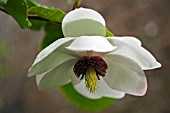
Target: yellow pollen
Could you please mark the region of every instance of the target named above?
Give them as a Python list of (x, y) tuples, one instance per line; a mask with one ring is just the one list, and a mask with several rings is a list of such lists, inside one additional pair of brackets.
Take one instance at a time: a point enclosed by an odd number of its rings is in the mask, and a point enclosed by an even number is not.
[(88, 68), (86, 73), (85, 78), (86, 89), (90, 91), (90, 93), (95, 93), (96, 89), (97, 81), (98, 79), (96, 75), (96, 71), (92, 68)]

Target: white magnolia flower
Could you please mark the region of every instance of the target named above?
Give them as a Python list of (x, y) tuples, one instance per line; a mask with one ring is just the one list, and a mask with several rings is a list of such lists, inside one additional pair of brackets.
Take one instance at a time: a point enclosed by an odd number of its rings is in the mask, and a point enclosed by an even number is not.
[(56, 41), (47, 47), (39, 53), (32, 66), (29, 71), (28, 76), (36, 75), (36, 80), (38, 87), (42, 90), (47, 90), (56, 88), (67, 84), (71, 82), (76, 90), (81, 94), (88, 98), (94, 99), (103, 97), (120, 98), (124, 97), (125, 93), (133, 95), (140, 96), (145, 95), (147, 88), (147, 84), (146, 77), (143, 70), (155, 69), (161, 67), (160, 63), (156, 61), (152, 54), (141, 46), (141, 42), (137, 38), (125, 36), (126, 37), (104, 37), (106, 33), (105, 28), (105, 22), (103, 18), (100, 14), (93, 10), (89, 9), (79, 8), (67, 14), (63, 21), (62, 26), (63, 32), (66, 38), (62, 38)]

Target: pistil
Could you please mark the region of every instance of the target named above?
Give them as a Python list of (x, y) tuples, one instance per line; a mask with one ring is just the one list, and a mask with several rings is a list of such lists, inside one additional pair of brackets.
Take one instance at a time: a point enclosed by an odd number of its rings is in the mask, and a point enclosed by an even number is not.
[(96, 91), (97, 81), (98, 79), (96, 75), (96, 71), (94, 69), (90, 68), (88, 68), (86, 74), (85, 79), (86, 89), (90, 91), (90, 93), (94, 93)]

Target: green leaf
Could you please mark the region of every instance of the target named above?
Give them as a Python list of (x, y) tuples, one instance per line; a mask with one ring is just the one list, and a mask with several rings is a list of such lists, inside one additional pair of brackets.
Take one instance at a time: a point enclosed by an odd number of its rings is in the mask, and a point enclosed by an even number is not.
[[(37, 31), (44, 27), (47, 23), (47, 22), (42, 20), (30, 19), (30, 21), (32, 24), (33, 25), (29, 28), (32, 29), (30, 30)], [(26, 0), (28, 6), (28, 10), (33, 7), (40, 6), (38, 5), (41, 5), (36, 2), (31, 0)]]
[(31, 22), (28, 20), (27, 13), (27, 5), (25, 0), (16, 0), (18, 1), (12, 0), (8, 0), (7, 4), (3, 5), (4, 9), (17, 21), (21, 28), (27, 28), (31, 26)]
[(50, 7), (36, 6), (38, 7), (33, 7), (29, 9), (29, 13), (32, 14), (38, 15), (39, 16), (45, 19), (49, 20), (53, 22), (61, 23), (63, 18), (64, 18), (65, 14), (64, 12), (59, 9)]
[(2, 5), (6, 4), (8, 0), (0, 0), (0, 5)]
[(39, 4), (34, 1), (30, 0), (26, 0), (28, 7), (28, 9), (32, 7), (38, 6)]
[(61, 88), (61, 89), (65, 96), (76, 106), (84, 110), (89, 111), (96, 111), (103, 110), (109, 107), (115, 100), (116, 99), (108, 98), (104, 98), (106, 97), (99, 99), (89, 99), (83, 96), (78, 93), (77, 92), (73, 87), (71, 83), (66, 85), (62, 87)]
[(106, 37), (114, 36), (115, 35), (106, 28)]
[(32, 22), (32, 26), (29, 28), (34, 31), (38, 31), (45, 26), (47, 22), (39, 20), (30, 20), (31, 24)]
[(56, 40), (60, 38), (63, 38), (64, 37), (62, 31), (61, 24), (48, 23), (45, 27), (45, 32), (46, 32), (45, 36), (42, 41), (41, 44), (41, 49), (45, 48), (46, 47)]

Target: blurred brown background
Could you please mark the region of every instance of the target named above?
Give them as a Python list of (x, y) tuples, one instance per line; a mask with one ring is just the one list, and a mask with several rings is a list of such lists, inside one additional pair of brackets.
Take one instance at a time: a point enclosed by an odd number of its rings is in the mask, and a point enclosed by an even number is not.
[[(105, 18), (107, 23), (107, 27), (116, 35), (132, 35), (137, 37), (143, 42), (143, 46), (153, 53), (157, 60), (161, 62), (163, 66), (161, 69), (154, 70), (150, 71), (145, 71), (148, 79), (148, 85), (149, 87), (147, 93), (144, 97), (137, 97), (128, 95), (124, 98), (116, 102), (110, 107), (106, 110), (95, 113), (170, 113), (170, 67), (170, 12), (170, 0), (84, 0), (81, 6), (86, 7), (92, 8), (96, 10), (102, 14)], [(65, 98), (58, 90), (47, 92), (43, 92), (39, 91), (35, 83), (35, 77), (27, 78), (27, 71), (37, 54), (39, 49), (38, 46), (43, 36), (43, 31), (35, 32), (29, 30), (25, 30), (19, 28), (18, 24), (8, 15), (0, 11), (0, 113), (87, 113), (89, 112), (82, 111), (75, 107), (71, 104)], [(67, 12), (71, 9), (71, 5), (67, 4), (66, 0), (39, 0), (39, 2), (43, 4), (60, 8), (66, 12)]]

